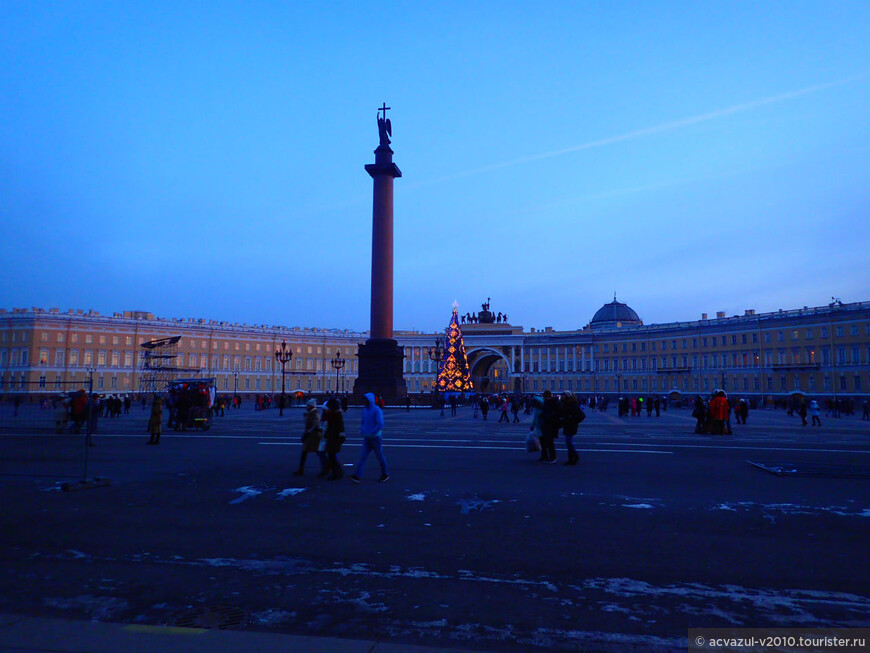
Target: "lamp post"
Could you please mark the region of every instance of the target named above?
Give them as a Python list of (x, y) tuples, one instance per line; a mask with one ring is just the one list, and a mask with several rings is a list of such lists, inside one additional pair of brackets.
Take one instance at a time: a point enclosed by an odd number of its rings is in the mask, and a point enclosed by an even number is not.
[(277, 362), (281, 364), (282, 378), (282, 390), (279, 405), (279, 416), (283, 416), (283, 410), (286, 404), (285, 377), (286, 375), (285, 370), (286, 364), (292, 360), (293, 353), (292, 349), (288, 348), (285, 340), (282, 340), (280, 349), (276, 349), (274, 355)]
[(719, 371), (721, 383), (720, 384), (720, 388), (724, 391), (726, 390), (725, 385), (725, 377), (727, 370), (727, 369), (723, 367)]
[(345, 366), (346, 360), (342, 359), (340, 351), (337, 351), (335, 358), (331, 359), (330, 363), (336, 373), (336, 384), (335, 391), (337, 395), (339, 391), (339, 376), (341, 371)]
[[(436, 339), (434, 349), (430, 347), (427, 350), (427, 355), (430, 360), (440, 364), (443, 355), (444, 349), (442, 348), (440, 339)], [(438, 397), (438, 383), (437, 370), (436, 373), (436, 378), (434, 388), (435, 396)], [(444, 417), (444, 402), (442, 399), (441, 404), (441, 411), (440, 415)]]
[(234, 380), (234, 395), (233, 402), (235, 405), (235, 399), (238, 394), (238, 378), (240, 371), (238, 367), (233, 370)]

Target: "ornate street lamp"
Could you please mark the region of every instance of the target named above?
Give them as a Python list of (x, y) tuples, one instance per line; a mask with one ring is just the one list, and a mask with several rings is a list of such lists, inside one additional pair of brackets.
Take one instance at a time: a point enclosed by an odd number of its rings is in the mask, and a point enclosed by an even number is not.
[(339, 375), (341, 371), (345, 366), (346, 360), (342, 359), (340, 351), (337, 351), (335, 358), (330, 361), (331, 365), (336, 373), (336, 382), (335, 391), (337, 395), (339, 391)]
[[(427, 355), (430, 360), (440, 364), (445, 349), (442, 348), (440, 339), (436, 339), (434, 349), (430, 347), (427, 350)], [(434, 388), (435, 396), (438, 397), (438, 372), (436, 369), (436, 378)], [(441, 399), (441, 411), (440, 415), (444, 417), (444, 410), (445, 408), (443, 398)]]
[(277, 362), (281, 364), (282, 380), (282, 391), (279, 406), (279, 416), (283, 416), (283, 410), (286, 403), (285, 380), (285, 365), (292, 360), (293, 353), (291, 349), (287, 347), (285, 340), (282, 340), (280, 349), (276, 349), (274, 355)]
[(726, 390), (725, 385), (725, 377), (727, 370), (727, 369), (723, 367), (719, 371), (721, 382), (720, 389), (724, 391)]

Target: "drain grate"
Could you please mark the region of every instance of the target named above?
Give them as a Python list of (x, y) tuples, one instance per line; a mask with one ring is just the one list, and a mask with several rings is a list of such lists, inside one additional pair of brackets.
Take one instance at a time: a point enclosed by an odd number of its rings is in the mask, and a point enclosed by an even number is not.
[(245, 611), (240, 608), (232, 606), (216, 605), (218, 606), (204, 606), (183, 611), (176, 614), (173, 624), (178, 627), (213, 629), (239, 629), (245, 626), (247, 618)]
[(814, 477), (870, 479), (870, 466), (866, 465), (807, 462), (763, 462), (747, 460), (748, 463), (775, 475), (782, 477)]

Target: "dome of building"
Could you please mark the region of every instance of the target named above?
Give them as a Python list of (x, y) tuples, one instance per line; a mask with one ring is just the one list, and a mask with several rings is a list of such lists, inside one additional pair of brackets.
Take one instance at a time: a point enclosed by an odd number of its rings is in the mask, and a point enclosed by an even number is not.
[(591, 327), (613, 327), (627, 325), (643, 325), (642, 321), (636, 312), (626, 304), (617, 301), (615, 295), (613, 302), (606, 304), (595, 313), (589, 325)]

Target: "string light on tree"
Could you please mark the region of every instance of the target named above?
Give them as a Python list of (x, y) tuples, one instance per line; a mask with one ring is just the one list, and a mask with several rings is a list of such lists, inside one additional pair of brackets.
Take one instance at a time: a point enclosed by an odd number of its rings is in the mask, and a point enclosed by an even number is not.
[(437, 382), (437, 388), (439, 392), (469, 392), (473, 391), (465, 348), (461, 330), (458, 312), (458, 304), (454, 302), (451, 320), (446, 331), (446, 347), (441, 362)]

